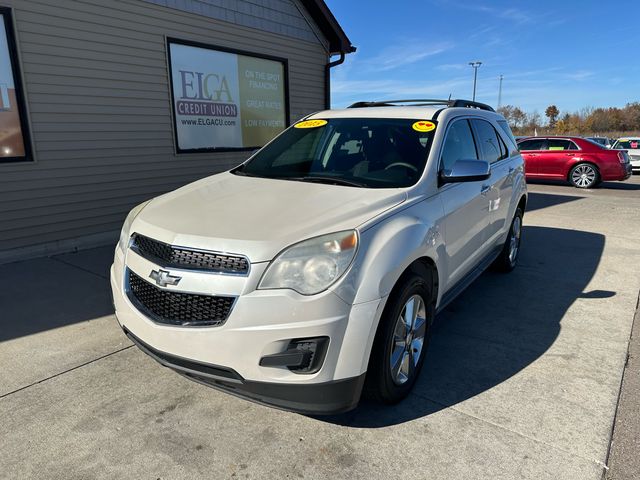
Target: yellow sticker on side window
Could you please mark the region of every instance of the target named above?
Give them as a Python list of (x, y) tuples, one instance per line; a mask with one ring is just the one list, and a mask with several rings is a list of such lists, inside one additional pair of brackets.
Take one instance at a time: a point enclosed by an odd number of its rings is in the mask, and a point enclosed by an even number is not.
[(550, 146), (549, 149), (550, 150), (560, 151), (565, 149), (564, 147), (560, 146)]
[(328, 123), (326, 120), (322, 119), (316, 119), (314, 120), (308, 120), (299, 122), (294, 125), (294, 128), (315, 128), (323, 126), (327, 124)]
[(421, 120), (414, 123), (413, 123), (412, 127), (415, 131), (422, 132), (428, 132), (434, 130), (436, 127), (435, 123), (434, 123), (430, 121), (422, 120)]

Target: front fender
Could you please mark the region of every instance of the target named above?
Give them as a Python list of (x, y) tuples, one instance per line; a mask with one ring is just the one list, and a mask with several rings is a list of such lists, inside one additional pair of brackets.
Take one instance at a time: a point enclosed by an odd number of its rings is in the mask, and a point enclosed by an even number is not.
[(344, 300), (354, 304), (367, 302), (386, 297), (391, 291), (401, 275), (411, 263), (422, 257), (429, 257), (436, 265), (440, 265), (441, 253), (444, 247), (442, 222), (443, 210), (439, 197), (431, 197), (403, 210), (361, 232), (360, 239), (360, 248), (353, 266), (347, 276), (334, 291)]

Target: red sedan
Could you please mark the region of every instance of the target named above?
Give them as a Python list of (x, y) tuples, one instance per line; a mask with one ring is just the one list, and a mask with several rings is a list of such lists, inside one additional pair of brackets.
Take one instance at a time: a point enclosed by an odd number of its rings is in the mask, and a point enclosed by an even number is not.
[(597, 185), (602, 181), (618, 181), (625, 180), (630, 177), (632, 169), (626, 151), (608, 149), (596, 143), (580, 137), (544, 136), (546, 137), (527, 137), (519, 140), (518, 145), (525, 162), (526, 179), (566, 180), (578, 188), (591, 188)]

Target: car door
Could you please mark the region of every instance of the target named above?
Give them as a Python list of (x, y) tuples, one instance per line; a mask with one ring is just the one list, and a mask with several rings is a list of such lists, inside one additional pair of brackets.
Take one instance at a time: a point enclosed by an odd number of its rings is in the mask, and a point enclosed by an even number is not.
[(579, 149), (575, 143), (567, 139), (549, 138), (547, 141), (547, 150), (539, 155), (538, 160), (538, 175), (551, 178), (565, 178), (568, 170), (567, 166), (576, 155), (579, 154)]
[(539, 175), (539, 168), (540, 156), (546, 152), (546, 138), (535, 138), (524, 140), (518, 143), (518, 146), (525, 163), (525, 172), (527, 177), (534, 177)]
[[(483, 256), (489, 217), (489, 201), (482, 191), (485, 182), (481, 181), (448, 183), (439, 187), (439, 194), (443, 205), (444, 219), (445, 254), (447, 265), (446, 283), (443, 287), (445, 291), (453, 286), (478, 263)], [(447, 127), (445, 138), (440, 154), (439, 170), (450, 170), (457, 160), (477, 160), (479, 156), (469, 119), (453, 119)]]
[(483, 184), (486, 190), (482, 194), (487, 198), (489, 215), (485, 241), (487, 244), (484, 249), (487, 253), (498, 244), (501, 239), (506, 222), (511, 220), (507, 218), (510, 203), (513, 193), (513, 175), (515, 170), (510, 159), (510, 152), (497, 130), (489, 121), (482, 119), (474, 119), (470, 122), (474, 128), (475, 136), (480, 152), (480, 157), (491, 165), (491, 176)]

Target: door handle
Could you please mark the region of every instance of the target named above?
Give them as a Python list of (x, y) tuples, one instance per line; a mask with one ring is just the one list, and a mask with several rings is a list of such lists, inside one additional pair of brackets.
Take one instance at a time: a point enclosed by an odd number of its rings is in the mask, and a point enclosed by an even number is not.
[(491, 188), (491, 186), (489, 185), (482, 185), (480, 193), (482, 194), (480, 195), (486, 195)]
[(567, 153), (566, 155), (571, 157), (576, 155), (573, 153)]
[(515, 170), (515, 168), (513, 167), (509, 167), (508, 172), (510, 174), (514, 172)]

